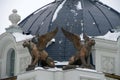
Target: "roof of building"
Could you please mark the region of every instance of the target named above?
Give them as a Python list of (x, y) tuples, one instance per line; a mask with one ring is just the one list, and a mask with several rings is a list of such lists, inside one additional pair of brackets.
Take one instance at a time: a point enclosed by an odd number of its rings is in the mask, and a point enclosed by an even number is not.
[(86, 33), (90, 36), (101, 36), (105, 35), (108, 31), (113, 32), (113, 29), (116, 29), (120, 27), (120, 14), (116, 11), (110, 7), (104, 4), (97, 0), (58, 0), (46, 5), (32, 13), (21, 22), (20, 23), (19, 25), (22, 29), (24, 33), (29, 33), (33, 35), (39, 34), (40, 35), (41, 35), (50, 31), (57, 27), (59, 28), (59, 30), (55, 37), (55, 43), (51, 45), (46, 49), (50, 55), (52, 57), (56, 60), (61, 60), (59, 61), (68, 60), (69, 57), (75, 53), (75, 49), (73, 45), (63, 34), (61, 30), (62, 27), (67, 30), (73, 33), (75, 33), (79, 35), (84, 32), (85, 33)]
[(104, 4), (97, 0), (75, 0), (77, 1), (71, 0), (58, 0), (46, 5), (32, 13), (22, 21), (19, 25), (23, 30), (25, 33), (28, 32), (34, 35), (39, 34), (43, 34), (51, 30), (55, 27), (63, 27), (67, 29), (72, 32), (79, 34), (80, 34), (83, 32), (87, 33), (88, 35), (93, 36), (103, 35), (107, 33), (108, 31), (112, 31), (112, 29), (116, 29), (120, 27), (120, 22), (119, 24), (120, 18), (120, 14), (116, 11), (110, 7)]

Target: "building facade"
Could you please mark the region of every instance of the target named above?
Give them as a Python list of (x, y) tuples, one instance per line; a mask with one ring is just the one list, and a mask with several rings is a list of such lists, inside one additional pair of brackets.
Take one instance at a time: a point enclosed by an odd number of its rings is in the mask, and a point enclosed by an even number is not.
[[(20, 41), (16, 38), (19, 36), (23, 37), (24, 35), (21, 33), (17, 33), (17, 35), (15, 35), (15, 33), (10, 34), (12, 33), (4, 32), (6, 33), (1, 34), (0, 37), (0, 78), (10, 77), (11, 76), (15, 76), (23, 73), (26, 72), (26, 68), (27, 68), (31, 61), (31, 57), (27, 49), (28, 48), (23, 48), (22, 44), (24, 40)], [(117, 41), (108, 40), (99, 38), (95, 38), (96, 44), (93, 49), (94, 52), (93, 53), (94, 57), (93, 55), (93, 59), (95, 66), (95, 70), (99, 72), (106, 72), (108, 73), (120, 75), (120, 67), (119, 69), (120, 64), (119, 59), (120, 61), (120, 38), (118, 37)], [(29, 38), (31, 38), (30, 36)]]
[[(64, 28), (74, 33), (81, 34), (83, 31), (83, 26), (85, 31), (85, 32), (91, 35), (95, 36), (96, 35), (102, 35), (106, 33), (109, 31), (110, 24), (107, 23), (110, 23), (114, 25), (114, 27), (118, 26), (119, 28), (120, 24), (116, 24), (120, 21), (119, 13), (108, 7), (108, 6), (104, 5), (96, 0), (76, 0), (74, 3), (74, 0), (56, 0), (56, 1), (50, 4), (46, 5), (46, 8), (42, 7), (41, 9), (36, 11), (30, 15), (26, 18), (18, 25), (17, 24), (20, 19), (20, 16), (16, 14), (18, 12), (15, 10), (13, 10), (13, 14), (9, 15), (9, 20), (13, 23), (7, 29), (6, 27), (6, 32), (0, 35), (0, 79), (13, 76), (17, 76), (18, 78), (16, 79), (21, 80), (71, 80), (72, 77), (75, 80), (115, 80), (104, 76), (103, 72), (119, 75), (120, 77), (120, 67), (119, 69), (120, 63), (120, 41), (119, 32), (117, 33), (113, 33), (109, 34), (110, 40), (105, 37), (107, 34), (103, 36), (101, 37), (103, 38), (97, 37), (94, 38), (96, 43), (94, 47), (92, 49), (92, 55), (93, 63), (95, 66), (95, 70), (86, 69), (78, 68), (80, 69), (66, 70), (67, 71), (53, 69), (51, 70), (47, 70), (43, 69), (28, 71), (27, 73), (26, 69), (31, 62), (31, 57), (27, 48), (24, 48), (22, 45), (25, 39), (30, 39), (34, 36), (30, 35), (26, 35), (21, 32), (28, 33), (35, 35), (35, 33), (40, 35), (50, 31), (58, 24), (60, 25), (59, 29), (64, 26)], [(65, 38), (60, 30), (59, 30), (57, 35), (55, 38), (55, 44), (49, 47), (46, 50), (51, 57), (55, 60), (59, 62), (61, 62), (68, 61), (69, 57), (73, 54), (75, 50), (72, 43)], [(93, 14), (97, 11), (98, 11), (100, 16), (104, 17), (106, 22), (104, 22), (105, 24), (99, 24), (102, 26), (101, 31), (99, 29), (97, 24), (97, 20), (99, 18), (93, 18), (98, 14)], [(53, 14), (59, 5), (61, 5), (64, 4), (63, 7), (58, 15), (58, 17), (54, 20), (52, 24), (48, 24), (53, 17), (54, 17)], [(72, 4), (76, 4), (79, 3), (84, 4), (84, 7), (82, 4), (80, 9), (76, 10), (78, 8)], [(92, 34), (90, 30), (95, 29), (96, 27), (98, 32), (99, 33), (95, 32), (96, 34), (94, 35), (94, 31)], [(87, 29), (90, 23), (94, 28)], [(88, 17), (90, 18), (86, 20), (87, 21), (82, 22), (82, 20)], [(62, 12), (67, 12), (67, 14), (63, 16), (62, 15)], [(73, 16), (69, 19), (66, 15), (70, 15)], [(39, 24), (42, 26), (34, 28), (35, 26)], [(83, 17), (83, 13), (80, 12), (83, 11), (85, 16), (86, 13), (88, 15)], [(62, 18), (66, 17), (67, 18), (62, 21), (61, 16), (62, 16)], [(109, 12), (111, 13), (105, 15), (104, 11), (108, 13)], [(113, 15), (114, 15), (115, 20), (111, 19)], [(106, 25), (107, 26), (105, 31), (103, 27)], [(79, 15), (76, 14), (75, 11), (78, 11)], [(71, 21), (73, 17), (74, 19), (75, 17), (74, 21)], [(114, 41), (110, 39), (114, 37)], [(90, 12), (92, 9), (94, 13)], [(101, 23), (99, 20), (102, 20), (103, 18), (98, 20)], [(45, 12), (47, 14), (42, 14)], [(110, 29), (113, 29), (112, 26)], [(69, 10), (67, 9), (65, 8), (69, 8)], [(74, 23), (75, 25), (71, 24)], [(113, 36), (118, 35), (115, 37)], [(91, 7), (90, 9), (88, 8)]]

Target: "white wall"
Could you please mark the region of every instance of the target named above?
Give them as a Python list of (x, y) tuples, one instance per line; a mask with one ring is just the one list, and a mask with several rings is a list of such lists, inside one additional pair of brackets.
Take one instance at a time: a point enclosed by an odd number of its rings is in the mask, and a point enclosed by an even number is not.
[(120, 76), (120, 68), (117, 67), (120, 66), (120, 61), (119, 63), (120, 59), (118, 56), (120, 55), (120, 53), (118, 53), (120, 50), (118, 46), (118, 42), (117, 41), (113, 41), (101, 39), (96, 39), (96, 43), (95, 47), (96, 51), (95, 49), (96, 53), (96, 70), (99, 71), (105, 72), (113, 74), (119, 74)]
[(79, 68), (77, 69), (67, 70), (61, 71), (57, 70), (59, 71), (55, 70), (57, 71), (43, 70), (39, 70), (29, 71), (25, 73), (21, 74), (18, 75), (17, 80), (106, 80), (103, 74), (94, 70), (84, 69)]
[(6, 73), (6, 64), (7, 60), (6, 62), (7, 58), (7, 54), (9, 50), (9, 49), (13, 48), (15, 51), (15, 62), (14, 69), (15, 67), (14, 72), (15, 76), (16, 75), (22, 72), (25, 72), (25, 70), (28, 65), (29, 63), (30, 65), (31, 58), (29, 53), (26, 48), (23, 48), (22, 45), (23, 42), (16, 42), (16, 40), (14, 36), (12, 34), (8, 33), (4, 33), (0, 35), (0, 78), (8, 77)]
[(0, 64), (1, 62), (0, 66), (1, 70), (0, 69), (1, 73), (0, 71), (0, 77), (7, 77), (6, 72), (6, 66), (7, 54), (9, 50), (9, 49), (13, 48), (15, 51), (15, 42), (14, 38), (11, 34), (5, 33), (1, 35), (0, 38)]

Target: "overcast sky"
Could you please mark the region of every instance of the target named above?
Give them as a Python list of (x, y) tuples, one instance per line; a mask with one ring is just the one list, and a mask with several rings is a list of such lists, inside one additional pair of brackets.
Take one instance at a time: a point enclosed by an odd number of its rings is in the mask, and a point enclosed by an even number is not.
[[(17, 9), (18, 10), (18, 14), (21, 16), (21, 20), (22, 20), (30, 14), (41, 7), (49, 3), (55, 1), (53, 0), (0, 0), (0, 34), (4, 32), (6, 27), (10, 27), (8, 26), (11, 25), (10, 21), (8, 20), (8, 16), (12, 13), (12, 9)], [(101, 1), (105, 4), (106, 4), (119, 12), (120, 12), (120, 4), (119, 6), (120, 0), (99, 0)]]

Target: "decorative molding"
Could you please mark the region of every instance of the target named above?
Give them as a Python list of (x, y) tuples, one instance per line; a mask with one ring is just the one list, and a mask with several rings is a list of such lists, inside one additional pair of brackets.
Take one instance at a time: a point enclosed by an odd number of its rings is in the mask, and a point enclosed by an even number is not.
[(6, 28), (6, 32), (10, 33), (17, 32), (22, 33), (22, 29), (19, 27), (8, 27), (10, 28)]
[(115, 41), (106, 40), (100, 39), (95, 39), (96, 42), (95, 49), (109, 52), (112, 53), (110, 52), (115, 53), (117, 53), (117, 48), (118, 50), (117, 46), (117, 42)]
[(101, 57), (101, 68), (103, 72), (111, 73), (115, 73), (115, 58), (114, 57), (102, 56)]
[(19, 29), (18, 22), (20, 21), (21, 17), (17, 14), (17, 10), (15, 9), (12, 10), (13, 13), (9, 15), (9, 19), (12, 24), (7, 28), (6, 27), (6, 32), (13, 33), (14, 32), (18, 32), (22, 33), (22, 29), (20, 27)]
[(17, 10), (15, 9), (12, 10), (13, 13), (9, 15), (9, 19), (12, 24), (12, 25), (9, 26), (11, 27), (17, 27), (18, 25), (16, 24), (20, 21), (21, 17), (17, 14)]
[[(14, 36), (9, 33), (2, 33), (4, 34), (0, 35), (0, 58), (1, 60), (4, 56), (3, 57), (5, 50), (6, 52), (6, 47), (7, 47), (12, 44), (14, 47), (16, 44)], [(3, 47), (3, 45), (4, 45), (4, 46)]]

